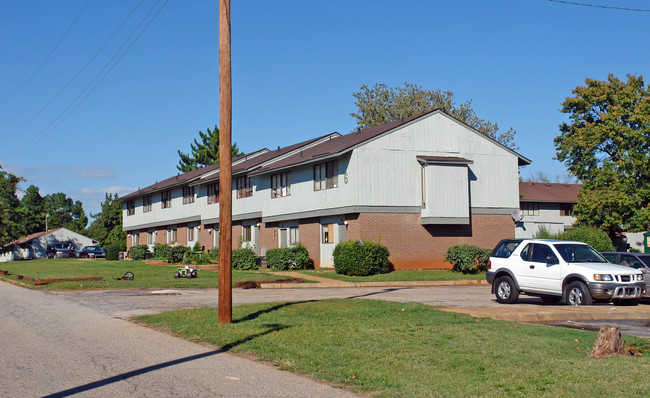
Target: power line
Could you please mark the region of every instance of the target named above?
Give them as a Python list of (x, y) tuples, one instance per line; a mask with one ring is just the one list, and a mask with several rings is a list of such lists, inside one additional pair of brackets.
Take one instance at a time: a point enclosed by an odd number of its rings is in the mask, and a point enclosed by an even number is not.
[(45, 105), (24, 123), (9, 134), (8, 139), (24, 128), (44, 111), (67, 89), (92, 62), (121, 29), (124, 25), (131, 17), (144, 0), (141, 0), (132, 10), (128, 15), (103, 44), (86, 63)]
[(624, 11), (641, 12), (650, 12), (650, 9), (639, 9), (622, 7), (597, 5), (585, 3), (581, 3), (561, 0), (547, 0), (551, 2), (561, 3), (569, 5), (582, 6), (587, 7), (598, 8), (618, 10)]
[[(134, 39), (105, 73), (104, 71), (118, 55), (160, 2), (160, 0), (157, 0), (156, 2), (143, 18), (133, 31), (111, 58), (84, 89), (77, 95), (65, 109), (61, 112), (43, 129), (23, 145), (19, 150), (25, 150), (31, 147), (40, 141), (48, 135), (54, 130), (76, 110), (85, 100), (99, 85), (108, 75), (121, 60), (163, 9), (169, 0), (165, 0), (163, 4), (156, 12)], [(100, 77), (103, 72), (104, 75)], [(92, 84), (93, 86), (89, 89)], [(78, 99), (79, 101), (75, 104)]]
[(27, 79), (11, 94), (7, 97), (0, 101), (0, 103), (4, 103), (8, 101), (21, 91), (34, 77), (51, 57), (62, 42), (71, 30), (91, 0), (87, 0), (77, 15), (68, 27), (62, 36), (55, 45), (54, 47), (41, 63)]

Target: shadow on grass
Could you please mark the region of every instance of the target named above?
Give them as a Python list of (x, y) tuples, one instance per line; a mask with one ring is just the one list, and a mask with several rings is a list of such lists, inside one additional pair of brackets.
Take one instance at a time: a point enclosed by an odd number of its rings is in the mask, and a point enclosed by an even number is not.
[(396, 288), (388, 288), (377, 291), (364, 294), (355, 295), (347, 297), (349, 299), (353, 299), (371, 296), (379, 294), (387, 293), (401, 290), (410, 289), (409, 287), (400, 287)]
[(287, 307), (298, 304), (316, 302), (319, 300), (306, 300), (304, 301), (289, 302), (276, 305), (263, 310), (258, 311), (247, 315), (240, 319), (234, 320), (233, 323), (241, 323), (246, 321), (250, 321), (255, 319), (262, 315), (276, 311), (282, 308)]
[(277, 324), (266, 324), (262, 325), (268, 328), (266, 331), (255, 334), (225, 345), (217, 350), (180, 358), (127, 372), (69, 389), (44, 396), (44, 398), (55, 398), (66, 397), (95, 389), (114, 383), (122, 381), (141, 375), (180, 364), (228, 352), (235, 347), (250, 341), (256, 338), (288, 328), (288, 326)]

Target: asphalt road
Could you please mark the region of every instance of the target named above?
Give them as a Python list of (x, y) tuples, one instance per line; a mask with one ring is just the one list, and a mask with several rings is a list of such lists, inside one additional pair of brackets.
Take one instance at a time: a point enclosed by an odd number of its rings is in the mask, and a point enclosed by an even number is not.
[(25, 289), (0, 281), (0, 397), (65, 397), (69, 396), (94, 397), (353, 397), (353, 394), (307, 378), (278, 370), (271, 366), (249, 360), (146, 328), (115, 317), (104, 307), (98, 311), (87, 301), (41, 291)]

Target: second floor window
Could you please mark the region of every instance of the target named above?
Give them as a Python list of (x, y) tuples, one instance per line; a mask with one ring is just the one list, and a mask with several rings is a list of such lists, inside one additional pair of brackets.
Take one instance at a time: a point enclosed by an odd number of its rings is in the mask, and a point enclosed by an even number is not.
[(208, 200), (208, 204), (218, 203), (219, 201), (219, 183), (217, 182), (208, 185), (207, 190)]
[(127, 202), (127, 215), (130, 216), (135, 214), (135, 202), (134, 200), (130, 200), (128, 201)]
[(152, 198), (149, 194), (149, 196), (145, 196), (143, 199), (143, 212), (150, 212), (152, 209)]
[(171, 201), (172, 197), (171, 195), (171, 191), (163, 191), (161, 194), (161, 209), (170, 208), (172, 203)]
[(561, 203), (560, 206), (560, 215), (563, 216), (572, 216), (573, 209), (574, 205), (571, 203)]
[(523, 202), (525, 203), (521, 203), (521, 209), (524, 215), (527, 216), (539, 216), (539, 203), (535, 202)]
[(335, 188), (338, 186), (338, 168), (337, 161), (332, 161), (323, 163), (314, 166), (314, 190), (322, 190), (326, 189)]
[(194, 203), (194, 186), (187, 186), (183, 187), (183, 204), (189, 204)]
[(277, 174), (271, 176), (271, 197), (274, 198), (288, 196), (290, 195), (290, 182), (291, 172), (285, 172)]
[(237, 198), (243, 198), (252, 196), (252, 177), (238, 177), (236, 181), (237, 194)]

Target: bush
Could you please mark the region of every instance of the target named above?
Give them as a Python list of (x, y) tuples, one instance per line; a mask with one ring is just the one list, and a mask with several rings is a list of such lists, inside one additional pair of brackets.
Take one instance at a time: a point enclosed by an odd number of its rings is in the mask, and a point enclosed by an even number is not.
[(489, 258), (491, 253), (491, 249), (485, 249), (471, 245), (462, 244), (450, 247), (447, 251), (445, 260), (453, 265), (452, 270), (456, 272), (469, 273), (476, 273), (487, 270), (489, 262)]
[(193, 246), (192, 250), (193, 252), (197, 252), (202, 251), (202, 247), (199, 242), (200, 241), (196, 241), (194, 245)]
[(188, 247), (180, 245), (172, 247), (171, 248), (168, 260), (169, 263), (182, 263), (184, 260), (185, 254), (191, 250)]
[(106, 259), (114, 261), (119, 260), (119, 254), (121, 247), (121, 245), (117, 243), (112, 243), (105, 247), (106, 253)]
[(251, 270), (258, 269), (257, 261), (257, 257), (254, 251), (250, 248), (243, 248), (239, 249), (232, 249), (232, 269)]
[(169, 260), (169, 259), (171, 252), (172, 247), (170, 245), (166, 244), (155, 244), (153, 250), (154, 254), (154, 258), (160, 260)]
[(608, 234), (597, 227), (581, 226), (575, 228), (569, 229), (558, 235), (557, 239), (583, 242), (588, 244), (598, 251), (602, 252), (605, 251), (615, 251), (615, 248)]
[(146, 245), (137, 245), (131, 247), (128, 252), (129, 253), (129, 257), (133, 260), (144, 260), (145, 256), (148, 251), (148, 246)]
[(338, 243), (333, 252), (334, 266), (336, 273), (352, 276), (366, 276), (390, 272), (390, 265), (388, 260), (389, 252), (387, 248), (377, 243), (366, 241), (349, 241)]
[(281, 248), (271, 249), (266, 252), (266, 261), (269, 268), (276, 270), (301, 269), (313, 268), (313, 261), (309, 258), (309, 254), (306, 248), (303, 245), (299, 244), (297, 246), (288, 248)]

